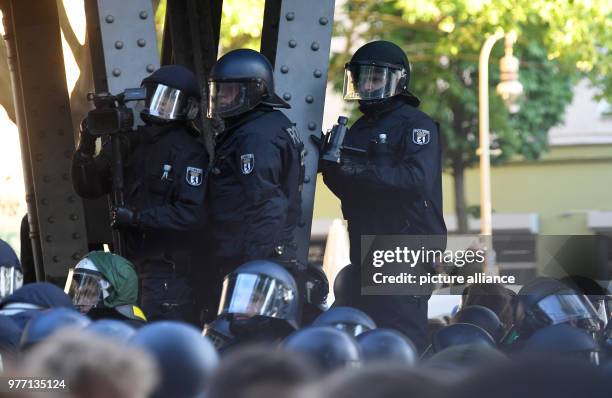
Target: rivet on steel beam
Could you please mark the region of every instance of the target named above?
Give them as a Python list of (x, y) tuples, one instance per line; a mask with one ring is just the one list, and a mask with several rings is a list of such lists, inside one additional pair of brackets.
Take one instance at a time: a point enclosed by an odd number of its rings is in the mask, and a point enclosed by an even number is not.
[(79, 260), (81, 259), (81, 255), (77, 252), (73, 254), (72, 257), (73, 260)]
[(312, 122), (309, 122), (308, 124), (308, 128), (309, 130), (313, 130), (313, 132), (316, 128), (316, 123)]
[(283, 95), (283, 99), (287, 101), (291, 100), (291, 94), (289, 93), (284, 93)]
[(308, 176), (304, 176), (304, 181), (305, 183), (309, 183), (311, 180), (312, 179)]
[(45, 241), (51, 243), (52, 241), (53, 240), (51, 235), (47, 235), (45, 238)]
[(47, 206), (49, 202), (47, 198), (42, 198), (41, 200), (41, 204), (46, 206), (46, 204)]
[(298, 45), (297, 44), (296, 40), (293, 40), (293, 39), (289, 41), (288, 44), (290, 48), (294, 48)]
[(310, 104), (311, 102), (312, 104), (314, 100), (313, 96), (309, 95), (305, 97), (305, 101)]
[(68, 202), (70, 203), (74, 203), (76, 199), (74, 195), (69, 195), (67, 199)]
[(117, 77), (121, 75), (121, 70), (118, 68), (114, 68), (112, 71), (113, 76)]
[(321, 17), (319, 20), (320, 25), (327, 25), (329, 21), (328, 22), (328, 18), (324, 17)]
[(145, 47), (146, 43), (146, 40), (141, 38), (137, 40), (137, 45), (140, 47)]
[(144, 20), (148, 18), (148, 13), (144, 10), (139, 13), (139, 17)]
[(289, 22), (290, 21), (294, 20), (295, 16), (295, 13), (293, 12), (289, 12), (286, 14), (286, 18)]
[(81, 237), (80, 233), (76, 232), (72, 234), (72, 238), (76, 240), (80, 239)]
[(155, 66), (152, 64), (148, 64), (146, 67), (147, 72), (151, 73), (155, 71)]
[(54, 261), (52, 262), (59, 263), (60, 261), (60, 257), (56, 255), (57, 256), (53, 256), (52, 260)]
[(285, 74), (289, 72), (289, 70), (288, 66), (284, 65), (282, 65), (280, 69), (281, 73)]
[(314, 51), (318, 51), (320, 47), (318, 41), (317, 43), (316, 41), (311, 44), (311, 49)]
[(106, 22), (110, 24), (111, 23), (113, 23), (115, 19), (113, 15), (107, 15), (105, 19)]
[(318, 69), (315, 69), (313, 73), (313, 75), (315, 78), (319, 78), (322, 77), (322, 71)]
[(47, 223), (53, 224), (55, 222), (55, 218), (54, 216), (50, 216), (51, 217), (48, 217), (47, 221), (49, 222)]
[(77, 221), (79, 218), (80, 217), (76, 214), (71, 214), (69, 217), (71, 221)]
[(115, 44), (115, 48), (118, 49), (122, 49), (124, 47), (124, 43), (121, 41), (116, 41)]

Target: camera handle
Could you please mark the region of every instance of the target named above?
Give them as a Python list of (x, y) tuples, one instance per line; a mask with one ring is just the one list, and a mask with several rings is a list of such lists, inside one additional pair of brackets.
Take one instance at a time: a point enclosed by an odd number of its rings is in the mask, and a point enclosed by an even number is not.
[[(125, 204), (123, 194), (124, 183), (122, 155), (121, 150), (121, 137), (117, 134), (110, 135), (112, 150), (112, 196), (111, 198), (113, 207), (123, 207)], [(124, 235), (118, 230), (113, 229), (113, 238), (114, 252), (119, 255), (125, 257), (126, 251)]]

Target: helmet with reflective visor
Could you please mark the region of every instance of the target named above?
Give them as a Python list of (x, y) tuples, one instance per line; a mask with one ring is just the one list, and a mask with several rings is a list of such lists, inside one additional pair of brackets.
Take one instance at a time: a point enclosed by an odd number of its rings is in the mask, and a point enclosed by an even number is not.
[(375, 41), (366, 44), (357, 50), (349, 62), (345, 66), (345, 72), (343, 94), (345, 100), (352, 100), (373, 101), (386, 99), (401, 94), (416, 98), (407, 90), (410, 77), (410, 66), (405, 53), (399, 46), (387, 41)]
[(140, 112), (144, 119), (150, 119), (163, 122), (172, 121), (186, 121), (195, 119), (198, 113), (199, 109), (200, 92), (199, 85), (195, 76), (189, 69), (179, 65), (167, 65), (160, 68), (143, 80), (141, 86), (146, 89), (146, 97), (143, 110)]
[(278, 264), (270, 261), (256, 260), (244, 264), (225, 277), (222, 292), (218, 314), (220, 316), (229, 316), (240, 319), (258, 317), (270, 318), (285, 321), (294, 328), (298, 328), (299, 304), (299, 298), (297, 285), (294, 278), (285, 268)]
[(208, 81), (208, 99), (207, 116), (211, 118), (218, 116), (222, 118), (237, 116), (250, 110), (261, 104), (279, 108), (290, 108), (289, 104), (274, 93), (274, 79), (272, 66), (265, 56), (256, 51), (248, 49), (239, 49), (230, 52), (221, 57), (212, 67)]
[(558, 280), (543, 277), (534, 279), (520, 290), (518, 295), (525, 314), (520, 326), (521, 334), (528, 336), (537, 330), (546, 326), (566, 323), (595, 334), (601, 330), (600, 320), (596, 311), (586, 296), (577, 292)]
[(9, 244), (0, 239), (0, 299), (10, 295), (16, 290), (20, 288), (23, 284), (23, 276), (21, 264), (16, 254)]
[(69, 274), (66, 282), (65, 291), (71, 298), (74, 305), (81, 313), (88, 313), (92, 308), (104, 306), (103, 301), (110, 293), (111, 285), (103, 276), (91, 259), (85, 257), (78, 262), (75, 268), (69, 270)]

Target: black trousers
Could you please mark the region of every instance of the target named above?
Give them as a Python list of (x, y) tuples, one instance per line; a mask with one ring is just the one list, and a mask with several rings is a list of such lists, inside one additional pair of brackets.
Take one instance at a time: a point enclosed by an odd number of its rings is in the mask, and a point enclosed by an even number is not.
[(137, 264), (140, 283), (139, 296), (140, 305), (149, 321), (168, 320), (184, 321), (199, 327), (200, 323), (197, 311), (191, 267), (186, 264), (177, 263), (176, 261), (161, 258), (159, 259), (147, 259)]

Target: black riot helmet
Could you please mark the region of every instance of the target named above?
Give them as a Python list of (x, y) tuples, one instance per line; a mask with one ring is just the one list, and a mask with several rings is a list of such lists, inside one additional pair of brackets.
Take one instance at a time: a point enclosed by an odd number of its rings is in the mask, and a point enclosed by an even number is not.
[(316, 318), (312, 325), (315, 326), (330, 326), (347, 333), (353, 337), (356, 337), (362, 333), (376, 329), (376, 323), (365, 313), (355, 308), (349, 307), (335, 307), (324, 312)]
[(144, 79), (140, 85), (146, 89), (146, 97), (143, 110), (141, 111), (141, 115), (144, 121), (160, 122), (179, 121), (187, 121), (195, 119), (199, 110), (199, 102), (201, 97), (199, 84), (193, 72), (186, 68), (180, 65), (167, 65), (161, 67)]
[(85, 330), (102, 337), (121, 343), (125, 343), (136, 333), (136, 329), (125, 322), (113, 319), (101, 319), (93, 322), (86, 327)]
[(519, 305), (524, 314), (523, 318), (518, 320), (518, 332), (525, 339), (537, 330), (550, 325), (565, 323), (581, 328), (591, 333), (598, 333), (601, 329), (600, 320), (594, 308), (588, 298), (574, 290), (567, 285), (555, 279), (546, 277), (539, 277), (524, 285), (518, 293)]
[(374, 41), (364, 45), (357, 50), (349, 62), (345, 66), (345, 73), (343, 94), (345, 100), (378, 101), (398, 95), (404, 95), (412, 99), (415, 106), (420, 102), (413, 94), (408, 91), (411, 69), (407, 56), (401, 48), (393, 43), (386, 41)]
[(414, 345), (408, 338), (398, 331), (390, 329), (376, 329), (364, 333), (358, 336), (357, 341), (360, 349), (362, 361), (366, 363), (371, 362), (392, 362), (397, 364), (414, 365), (418, 358), (418, 352)]
[(192, 398), (202, 396), (212, 373), (216, 368), (219, 362), (218, 354), (213, 345), (206, 337), (201, 336), (200, 332), (192, 326), (184, 323), (172, 321), (161, 321), (152, 323), (140, 328), (134, 336), (128, 342), (130, 346), (138, 347), (149, 353), (155, 360), (160, 373), (160, 381), (151, 397), (156, 398)]
[(263, 260), (256, 260), (245, 263), (226, 276), (224, 280), (218, 315), (222, 317), (231, 318), (233, 322), (238, 319), (252, 319), (263, 318), (281, 321), (296, 329), (298, 328), (298, 319), (300, 311), (300, 301), (297, 284), (291, 273), (282, 266), (274, 262)]
[(24, 330), (20, 342), (20, 348), (22, 351), (28, 349), (34, 345), (46, 339), (63, 328), (84, 328), (91, 322), (89, 318), (74, 310), (66, 308), (55, 308), (41, 312), (35, 316), (29, 321)]
[(439, 352), (449, 347), (464, 345), (482, 345), (491, 347), (495, 347), (495, 343), (490, 334), (480, 327), (475, 325), (462, 323), (456, 323), (442, 328), (435, 333), (432, 340), (432, 346), (433, 352)]
[(559, 324), (545, 327), (535, 332), (526, 342), (522, 350), (525, 354), (532, 355), (540, 355), (548, 357), (557, 357), (579, 359), (589, 361), (595, 365), (599, 365), (599, 348), (597, 343), (592, 336), (587, 333), (583, 330), (566, 324)]
[(256, 51), (248, 49), (239, 49), (230, 52), (221, 57), (212, 67), (208, 80), (208, 103), (207, 116), (211, 118), (218, 116), (224, 119), (242, 114), (261, 104), (279, 108), (290, 108), (290, 105), (275, 94), (273, 71), (272, 66), (265, 56)]
[(481, 327), (492, 336), (496, 343), (500, 342), (504, 336), (505, 332), (504, 327), (496, 313), (486, 307), (478, 305), (472, 305), (463, 308), (454, 315), (452, 319), (452, 323), (463, 323), (472, 324)]
[(358, 346), (354, 339), (347, 334), (328, 326), (311, 326), (297, 331), (288, 337), (283, 343), (283, 349), (289, 352), (296, 353), (307, 359), (322, 373), (327, 373), (334, 370), (342, 368), (359, 366), (360, 355)]

